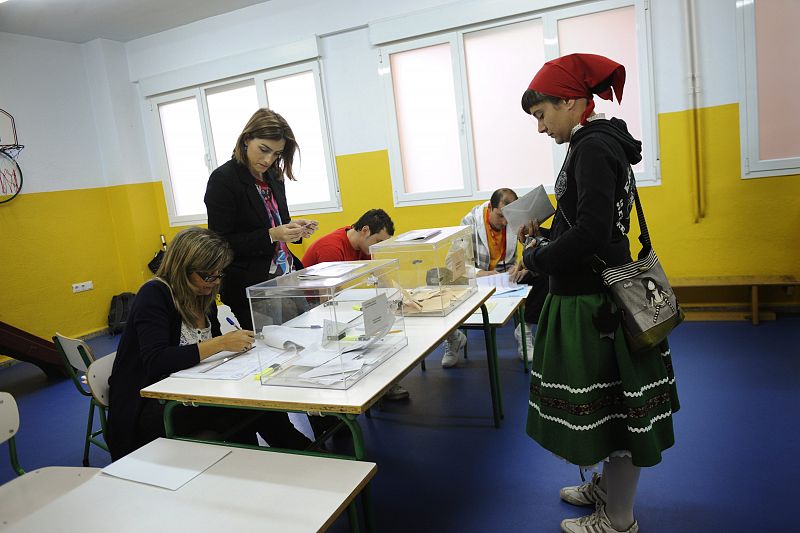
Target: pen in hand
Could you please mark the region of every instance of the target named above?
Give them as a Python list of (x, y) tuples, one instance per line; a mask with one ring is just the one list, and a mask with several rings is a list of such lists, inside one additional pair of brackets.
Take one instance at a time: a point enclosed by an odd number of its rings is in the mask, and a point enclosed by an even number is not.
[(237, 329), (241, 330), (241, 329), (230, 317), (226, 317), (226, 321)]

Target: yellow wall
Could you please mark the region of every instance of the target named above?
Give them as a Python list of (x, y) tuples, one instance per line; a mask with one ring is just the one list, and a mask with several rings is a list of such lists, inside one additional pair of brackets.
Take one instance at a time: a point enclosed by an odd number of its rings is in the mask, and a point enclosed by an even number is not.
[(678, 112), (659, 115), (662, 186), (640, 189), (654, 245), (670, 276), (749, 275), (773, 275), (782, 274), (800, 276), (800, 248), (796, 241), (800, 228), (800, 176), (796, 175), (742, 180), (740, 176), (739, 119), (738, 104), (732, 104), (700, 110), (702, 173), (706, 194), (706, 217), (695, 224), (692, 206), (691, 164), (689, 139), (691, 116), (690, 112)]
[[(2, 257), (3, 288), (0, 292), (0, 320), (48, 340), (56, 330), (71, 336), (84, 335), (106, 327), (109, 306), (112, 295), (125, 291), (135, 291), (149, 275), (146, 264), (160, 245), (159, 235), (167, 224), (161, 183), (143, 183), (113, 187), (24, 194), (0, 208), (0, 249)], [(72, 294), (71, 284), (93, 280), (94, 290)]]
[[(161, 182), (47, 193), (24, 194), (0, 209), (0, 252), (2, 256), (3, 288), (0, 292), (0, 320), (48, 339), (57, 330), (68, 335), (80, 335), (105, 328), (111, 295), (124, 291), (135, 291), (150, 275), (146, 265), (160, 245), (159, 234), (164, 233), (169, 241), (180, 228), (169, 228)], [(800, 248), (795, 241), (800, 229), (800, 175), (744, 180), (740, 178), (738, 105), (732, 104), (700, 110), (702, 171), (706, 192), (706, 217), (695, 223), (692, 204), (691, 113), (683, 112), (661, 114), (659, 124), (662, 185), (640, 189), (654, 243), (670, 276), (785, 274), (800, 276)], [(313, 216), (321, 223), (318, 236), (355, 221), (365, 210), (383, 207), (393, 219), (398, 233), (413, 228), (456, 225), (474, 202), (394, 208), (386, 150), (337, 157), (337, 164), (344, 212)], [(93, 280), (95, 290), (73, 295), (71, 283)], [(301, 256), (305, 245), (293, 249)]]

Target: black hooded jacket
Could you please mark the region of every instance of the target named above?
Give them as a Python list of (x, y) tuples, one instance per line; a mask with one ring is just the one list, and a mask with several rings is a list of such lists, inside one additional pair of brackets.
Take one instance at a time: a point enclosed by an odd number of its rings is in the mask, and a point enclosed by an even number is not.
[(635, 183), (631, 165), (641, 161), (641, 142), (631, 136), (624, 121), (613, 118), (592, 120), (572, 134), (567, 156), (555, 184), (557, 210), (551, 228), (549, 245), (524, 250), (523, 258), (527, 267), (550, 276), (550, 293), (562, 295), (575, 295), (602, 292), (604, 287), (594, 259), (595, 254), (609, 266), (621, 265), (631, 260), (627, 235), (630, 225), (630, 213), (633, 201)]

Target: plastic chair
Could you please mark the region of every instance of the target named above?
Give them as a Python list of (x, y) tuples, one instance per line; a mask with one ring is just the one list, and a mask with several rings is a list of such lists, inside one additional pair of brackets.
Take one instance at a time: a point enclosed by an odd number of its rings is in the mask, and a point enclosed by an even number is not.
[(106, 417), (109, 401), (109, 378), (112, 372), (114, 361), (117, 353), (115, 352), (92, 362), (86, 374), (89, 388), (95, 403), (98, 407), (98, 412), (101, 425), (101, 431), (105, 441), (107, 433)]
[[(83, 466), (89, 466), (89, 445), (94, 444), (108, 453), (108, 448), (104, 440), (97, 438), (105, 434), (105, 406), (94, 398), (90, 389), (85, 386), (81, 376), (87, 374), (89, 366), (97, 359), (91, 349), (84, 341), (67, 337), (56, 332), (53, 340), (70, 377), (79, 393), (89, 398), (89, 409), (87, 425), (85, 436)], [(95, 407), (100, 412), (101, 430), (93, 430)]]
[(16, 449), (15, 436), (19, 429), (19, 413), (17, 404), (13, 396), (6, 392), (0, 392), (0, 443), (8, 441), (9, 451), (11, 464), (13, 468), (18, 475), (23, 475), (25, 472), (21, 467), (18, 460)]

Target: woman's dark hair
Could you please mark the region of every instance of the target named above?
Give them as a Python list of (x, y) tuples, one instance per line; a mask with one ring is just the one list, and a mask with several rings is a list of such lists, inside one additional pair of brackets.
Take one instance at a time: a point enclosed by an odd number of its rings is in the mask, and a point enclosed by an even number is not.
[(530, 108), (535, 105), (545, 102), (549, 102), (554, 105), (560, 104), (563, 100), (563, 98), (548, 95), (540, 93), (532, 89), (527, 89), (523, 94), (521, 100), (521, 105), (524, 111), (528, 114), (530, 114)]

